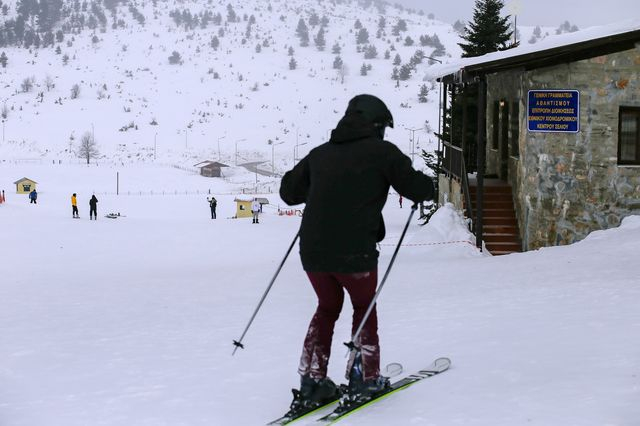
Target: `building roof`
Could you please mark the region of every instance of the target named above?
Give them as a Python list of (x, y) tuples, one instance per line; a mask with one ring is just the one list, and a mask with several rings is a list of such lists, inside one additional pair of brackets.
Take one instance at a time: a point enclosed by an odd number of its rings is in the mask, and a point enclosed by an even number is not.
[(14, 184), (18, 184), (24, 181), (29, 181), (37, 184), (37, 182), (31, 179), (24, 177), (18, 180), (19, 181), (14, 182)]
[(219, 162), (207, 160), (196, 164), (193, 166), (202, 168), (207, 167), (230, 167), (227, 165)]
[(256, 198), (262, 204), (270, 204), (268, 199), (263, 197), (235, 197), (234, 202), (254, 202), (252, 201)]
[(470, 58), (460, 58), (449, 63), (430, 66), (424, 79), (435, 79), (449, 83), (459, 83), (473, 80), (476, 76), (516, 68), (532, 69), (581, 60), (635, 48), (640, 39), (640, 22), (637, 18), (624, 21), (604, 26), (592, 27), (572, 33), (550, 36), (537, 43), (531, 44), (522, 44), (515, 48)]

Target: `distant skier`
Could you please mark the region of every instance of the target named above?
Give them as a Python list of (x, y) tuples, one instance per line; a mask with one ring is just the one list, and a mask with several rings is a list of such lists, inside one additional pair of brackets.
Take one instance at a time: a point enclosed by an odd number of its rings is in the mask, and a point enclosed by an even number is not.
[(72, 217), (75, 218), (79, 218), (79, 215), (77, 205), (77, 198), (76, 193), (73, 193), (71, 197), (72, 213)]
[(403, 200), (403, 199), (402, 195), (399, 195), (399, 207), (402, 208)]
[(208, 199), (210, 207), (211, 213), (211, 219), (216, 219), (216, 213), (217, 201), (215, 197), (210, 197), (212, 198)]
[[(358, 95), (349, 102), (345, 115), (333, 130), (329, 141), (315, 148), (282, 178), (280, 196), (289, 205), (306, 204), (300, 230), (300, 254), (303, 267), (318, 297), (318, 306), (309, 326), (304, 343), (298, 371), (301, 376), (301, 387), (292, 404), (292, 410), (330, 400), (336, 396), (336, 384), (326, 376), (334, 327), (343, 306), (345, 288), (348, 292), (354, 309), (352, 328), (354, 334), (374, 297), (377, 284), (377, 258), (376, 243), (384, 238), (385, 230), (382, 212), (391, 185), (400, 194), (416, 202), (432, 198), (434, 193), (433, 184), (430, 178), (412, 168), (411, 160), (393, 144), (383, 139), (386, 126), (393, 127), (393, 117), (382, 100), (370, 95)], [(379, 374), (380, 353), (377, 329), (377, 317), (375, 306), (355, 343), (360, 350), (352, 352), (348, 363), (346, 376), (349, 380), (349, 395), (368, 397), (389, 386), (389, 379)]]
[(97, 206), (98, 200), (94, 193), (91, 198), (89, 202), (90, 208), (90, 220), (92, 219), (92, 215), (94, 220), (97, 220)]
[(261, 205), (257, 198), (254, 198), (254, 199), (251, 205), (251, 208), (253, 216), (253, 223), (255, 223), (255, 224), (259, 223), (259, 214), (261, 210)]
[(30, 203), (37, 204), (37, 193), (35, 189), (33, 189), (29, 194)]

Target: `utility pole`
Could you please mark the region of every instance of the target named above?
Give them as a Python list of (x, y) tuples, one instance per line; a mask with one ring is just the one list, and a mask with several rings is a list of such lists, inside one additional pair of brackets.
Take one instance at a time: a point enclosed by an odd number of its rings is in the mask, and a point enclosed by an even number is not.
[(240, 142), (246, 141), (246, 138), (244, 138), (235, 141), (235, 166), (239, 165), (238, 164), (238, 151), (237, 147), (239, 141)]
[(272, 150), (272, 173), (275, 174), (274, 157), (274, 147), (277, 145), (283, 144), (285, 142), (283, 141), (277, 144), (270, 140), (269, 141), (270, 146), (271, 144)]
[(296, 144), (294, 147), (294, 167), (299, 157), (299, 146), (302, 146), (307, 144), (309, 142), (299, 143), (296, 142)]
[(3, 145), (5, 142), (5, 119), (2, 119), (2, 139)]
[(226, 137), (226, 134), (217, 138), (218, 156), (218, 161), (221, 161), (220, 141), (222, 139)]
[(414, 137), (415, 131), (421, 130), (424, 128), (406, 128), (405, 126), (405, 129), (411, 132), (410, 140), (411, 150), (411, 160), (413, 166), (415, 151)]

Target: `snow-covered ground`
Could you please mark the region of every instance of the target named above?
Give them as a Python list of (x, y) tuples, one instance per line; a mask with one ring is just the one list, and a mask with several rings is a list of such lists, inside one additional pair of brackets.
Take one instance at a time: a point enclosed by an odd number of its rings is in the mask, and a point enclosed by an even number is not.
[[(235, 184), (158, 166), (121, 168), (42, 164), (1, 164), (0, 185), (8, 199), (0, 208), (0, 426), (171, 425), (261, 425), (284, 413), (290, 401), (290, 389), (298, 384), (296, 369), (302, 340), (316, 302), (294, 249), (245, 340), (245, 348), (232, 357), (232, 340), (238, 338), (300, 225), (298, 216), (277, 216), (278, 194), (263, 194), (271, 201), (258, 226), (245, 219), (232, 219)], [(402, 362), (407, 374), (442, 355), (452, 358), (452, 370), (417, 385), (340, 422), (346, 425), (542, 425), (634, 426), (640, 418), (640, 309), (640, 265), (636, 259), (640, 244), (640, 216), (626, 218), (620, 228), (594, 233), (578, 244), (501, 257), (484, 256), (475, 249), (459, 215), (447, 205), (424, 228), (413, 222), (378, 304), (383, 363)], [(381, 246), (380, 271), (384, 271), (409, 213), (392, 193), (384, 212), (389, 234)], [(330, 376), (341, 381), (346, 360), (342, 342), (349, 339), (350, 307), (347, 303), (335, 334)], [(16, 195), (10, 184), (25, 175), (40, 182), (38, 205), (30, 205), (24, 195)], [(99, 200), (99, 221), (87, 220), (88, 200), (94, 190)], [(218, 198), (218, 220), (211, 220), (206, 200), (209, 189)], [(78, 192), (81, 220), (71, 219), (70, 193)], [(115, 195), (115, 174), (120, 171), (121, 195)], [(119, 212), (125, 217), (106, 219), (108, 212)]]

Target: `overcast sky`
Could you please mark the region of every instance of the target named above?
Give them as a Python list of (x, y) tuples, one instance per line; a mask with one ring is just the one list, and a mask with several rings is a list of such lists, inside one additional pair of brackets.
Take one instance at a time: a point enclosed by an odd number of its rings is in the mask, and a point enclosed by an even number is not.
[[(566, 20), (582, 29), (590, 26), (607, 24), (633, 18), (640, 20), (640, 0), (504, 0), (506, 14), (514, 15), (513, 8), (519, 9), (518, 14), (518, 23), (527, 26), (539, 25), (557, 27)], [(459, 19), (467, 22), (472, 18), (475, 0), (387, 0), (393, 4), (398, 3), (418, 10), (422, 9), (426, 13), (434, 13), (437, 19), (452, 23)]]

